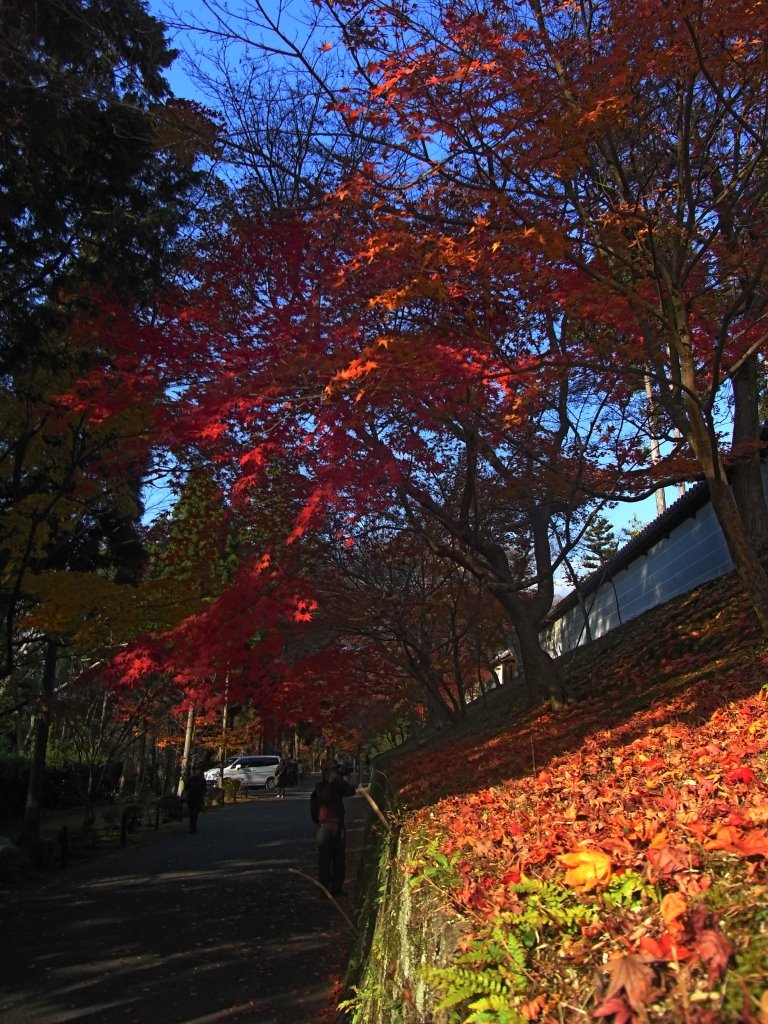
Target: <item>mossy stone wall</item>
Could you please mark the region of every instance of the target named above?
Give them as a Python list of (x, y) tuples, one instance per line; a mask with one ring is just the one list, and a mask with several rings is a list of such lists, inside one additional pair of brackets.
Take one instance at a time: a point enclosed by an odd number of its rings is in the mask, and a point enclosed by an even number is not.
[(380, 839), (377, 871), (369, 873), (365, 886), (369, 898), (364, 904), (362, 926), (364, 949), (352, 980), (355, 992), (345, 1020), (354, 1024), (444, 1024), (448, 1016), (434, 1009), (440, 998), (429, 982), (429, 969), (450, 964), (462, 931), (461, 922), (435, 887), (422, 876), (414, 883), (409, 866), (423, 857), (423, 839), (404, 830)]

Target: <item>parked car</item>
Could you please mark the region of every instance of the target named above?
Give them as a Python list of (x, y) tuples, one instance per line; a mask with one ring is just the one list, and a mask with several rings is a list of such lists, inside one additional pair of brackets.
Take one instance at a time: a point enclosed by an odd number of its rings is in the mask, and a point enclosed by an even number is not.
[(233, 755), (228, 757), (219, 764), (211, 768), (204, 771), (204, 776), (209, 783), (220, 781), (221, 770), (230, 766), (243, 755)]
[(264, 787), (271, 790), (275, 785), (275, 773), (281, 759), (278, 755), (247, 755), (238, 757), (222, 770), (218, 768), (210, 769), (205, 774), (206, 781), (210, 784), (215, 785), (220, 783), (222, 775), (224, 779), (237, 779), (244, 789)]

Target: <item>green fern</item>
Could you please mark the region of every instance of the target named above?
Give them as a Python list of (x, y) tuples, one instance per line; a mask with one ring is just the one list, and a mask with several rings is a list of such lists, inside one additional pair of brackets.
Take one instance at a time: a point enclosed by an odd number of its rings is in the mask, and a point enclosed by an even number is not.
[(626, 871), (622, 874), (614, 876), (602, 896), (603, 901), (607, 906), (620, 908), (637, 913), (642, 911), (650, 903), (658, 903), (658, 895), (653, 885), (641, 875), (633, 871)]
[(456, 870), (456, 864), (460, 854), (456, 852), (449, 858), (439, 850), (440, 842), (437, 838), (432, 838), (427, 844), (423, 853), (411, 861), (410, 865), (414, 872), (409, 881), (409, 886), (413, 887), (425, 878), (429, 880), (444, 891), (449, 891), (459, 884), (458, 874)]
[(444, 969), (433, 969), (428, 972), (429, 981), (439, 990), (443, 990), (445, 994), (438, 1006), (439, 1010), (450, 1009), (475, 997), (478, 993), (478, 976), (473, 972), (466, 971), (456, 967)]
[(430, 969), (426, 971), (427, 980), (441, 995), (440, 1010), (449, 1011), (451, 1024), (525, 1024), (520, 1009), (530, 988), (529, 977), (533, 959), (542, 945), (560, 942), (568, 934), (578, 934), (583, 927), (596, 923), (599, 919), (599, 906), (595, 903), (581, 902), (576, 894), (559, 883), (526, 878), (510, 889), (520, 900), (520, 909), (502, 912), (476, 935), (471, 947), (447, 967)]
[(485, 939), (475, 941), (472, 948), (460, 956), (451, 967), (429, 969), (427, 973), (429, 982), (444, 994), (438, 1008), (444, 1010), (462, 1006), (473, 1011), (471, 1016), (452, 1017), (463, 1022), (482, 1021), (491, 1024), (515, 1024), (522, 1019), (513, 1009), (512, 1000), (528, 987), (525, 976), (526, 950), (514, 933), (502, 922), (496, 922)]
[(525, 1018), (516, 1010), (509, 1005), (508, 1001), (503, 997), (490, 995), (482, 997), (468, 1005), (473, 1012), (465, 1019), (464, 1024), (525, 1024)]

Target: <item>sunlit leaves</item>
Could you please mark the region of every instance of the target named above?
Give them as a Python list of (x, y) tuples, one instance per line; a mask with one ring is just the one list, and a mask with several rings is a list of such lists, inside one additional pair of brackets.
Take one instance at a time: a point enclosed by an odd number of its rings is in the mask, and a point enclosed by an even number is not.
[(588, 892), (608, 882), (612, 872), (612, 864), (610, 856), (597, 849), (581, 848), (570, 853), (559, 855), (556, 859), (567, 868), (564, 880), (566, 884), (581, 892)]
[[(403, 766), (403, 793), (426, 808), (413, 814), (414, 826), (432, 833), (458, 881), (448, 894), (453, 904), (473, 921), (515, 921), (532, 910), (526, 879), (545, 879), (597, 916), (576, 938), (562, 925), (525, 964), (531, 983), (602, 1020), (638, 1024), (652, 1005), (664, 1024), (677, 1022), (681, 987), (703, 1003), (719, 1006), (720, 986), (730, 971), (738, 972), (751, 937), (731, 928), (734, 914), (762, 903), (768, 867), (768, 690), (759, 686), (768, 669), (763, 649), (748, 645), (739, 653), (744, 630), (734, 628), (743, 602), (734, 584), (724, 580), (719, 587), (705, 588), (647, 617), (641, 644), (618, 635), (610, 656), (599, 668), (610, 697), (588, 699), (566, 715), (532, 714), (473, 743), (432, 747)], [(666, 651), (666, 667), (648, 659), (650, 637)], [(496, 783), (483, 789), (467, 783), (479, 775)], [(606, 979), (597, 993), (592, 982), (596, 970)], [(695, 653), (686, 653), (689, 634), (697, 634)], [(432, 804), (429, 794), (452, 793)], [(620, 712), (624, 697), (631, 711)], [(419, 786), (409, 781), (415, 770)], [(753, 975), (743, 983), (754, 988)]]

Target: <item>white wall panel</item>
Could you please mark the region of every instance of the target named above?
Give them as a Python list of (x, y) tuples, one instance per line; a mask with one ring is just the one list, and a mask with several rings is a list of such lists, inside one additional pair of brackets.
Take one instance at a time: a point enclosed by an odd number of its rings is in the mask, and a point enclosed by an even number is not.
[[(607, 578), (591, 593), (584, 598), (593, 639), (659, 605), (731, 570), (733, 566), (724, 538), (711, 506), (708, 502), (694, 515), (660, 538), (634, 561), (611, 578)], [(543, 637), (545, 647), (555, 656), (588, 642), (582, 607), (577, 603), (555, 621)], [(768, 495), (768, 464), (764, 464), (763, 481)]]

